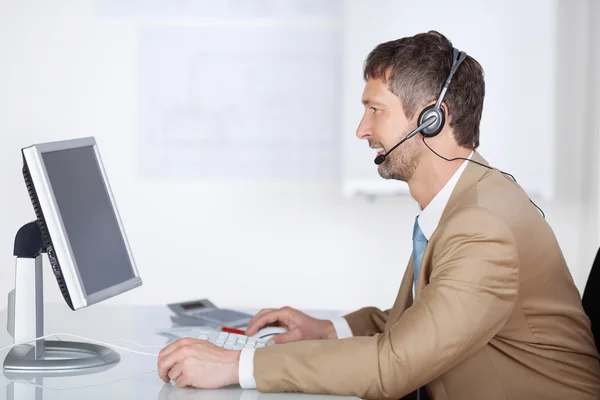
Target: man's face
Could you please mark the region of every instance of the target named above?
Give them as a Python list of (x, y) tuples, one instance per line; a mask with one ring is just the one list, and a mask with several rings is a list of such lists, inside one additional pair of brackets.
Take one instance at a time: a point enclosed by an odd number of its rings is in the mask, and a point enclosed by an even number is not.
[[(357, 138), (368, 140), (369, 146), (377, 150), (377, 154), (382, 154), (388, 151), (416, 127), (414, 120), (407, 119), (400, 99), (389, 90), (386, 84), (379, 79), (368, 79), (363, 92), (362, 101), (366, 110), (356, 132)], [(378, 173), (385, 179), (394, 179), (408, 182), (412, 178), (420, 159), (422, 148), (418, 139), (421, 135), (416, 135), (397, 148), (389, 155), (383, 163), (378, 166)]]

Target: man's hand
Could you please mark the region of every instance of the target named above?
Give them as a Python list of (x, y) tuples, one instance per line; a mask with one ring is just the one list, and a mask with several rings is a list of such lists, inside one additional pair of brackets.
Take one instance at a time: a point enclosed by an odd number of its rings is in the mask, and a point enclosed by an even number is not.
[(190, 386), (205, 389), (214, 389), (233, 384), (239, 383), (239, 365), (240, 351), (226, 350), (204, 340), (185, 338), (176, 341), (167, 346), (159, 353), (158, 364), (158, 372), (161, 379), (167, 384), (171, 379), (180, 387), (186, 387)]
[(272, 341), (276, 344), (280, 344), (297, 341), (306, 340), (337, 339), (337, 336), (333, 324), (328, 320), (322, 320), (311, 317), (295, 309), (288, 307), (284, 307), (280, 309), (265, 309), (260, 311), (249, 323), (246, 331), (246, 335), (251, 336), (257, 333), (261, 328), (271, 325), (277, 325), (285, 328), (289, 331), (272, 337)]

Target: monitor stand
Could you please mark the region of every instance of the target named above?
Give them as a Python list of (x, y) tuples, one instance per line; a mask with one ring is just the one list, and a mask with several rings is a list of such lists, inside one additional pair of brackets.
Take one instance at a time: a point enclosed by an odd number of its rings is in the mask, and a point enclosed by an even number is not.
[[(41, 230), (35, 221), (23, 226), (16, 235), (14, 256), (16, 256), (15, 287), (8, 295), (8, 331), (13, 338), (14, 346), (6, 356), (3, 366), (6, 373), (28, 373), (48, 375), (77, 375), (102, 371), (116, 365), (120, 360), (119, 354), (108, 347), (83, 342), (59, 341), (40, 339), (32, 340), (44, 336), (43, 319), (43, 284), (42, 255), (45, 251)], [(28, 344), (19, 344), (28, 341)]]

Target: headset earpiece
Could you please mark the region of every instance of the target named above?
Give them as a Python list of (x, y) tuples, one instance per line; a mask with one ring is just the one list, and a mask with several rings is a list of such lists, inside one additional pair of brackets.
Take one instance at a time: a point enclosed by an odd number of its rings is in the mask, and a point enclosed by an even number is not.
[(418, 120), (419, 125), (429, 118), (435, 117), (435, 122), (421, 130), (422, 135), (427, 138), (433, 137), (439, 134), (443, 128), (445, 123), (445, 115), (442, 109), (437, 109), (435, 103), (425, 108), (421, 113)]
[(442, 90), (435, 104), (427, 107), (420, 114), (418, 122), (420, 125), (429, 118), (434, 117), (435, 121), (431, 124), (421, 130), (422, 136), (429, 138), (433, 137), (439, 134), (443, 128), (445, 123), (445, 115), (442, 109), (442, 102), (447, 91), (453, 76), (462, 62), (466, 59), (467, 54), (453, 47), (453, 63), (449, 74), (442, 88)]

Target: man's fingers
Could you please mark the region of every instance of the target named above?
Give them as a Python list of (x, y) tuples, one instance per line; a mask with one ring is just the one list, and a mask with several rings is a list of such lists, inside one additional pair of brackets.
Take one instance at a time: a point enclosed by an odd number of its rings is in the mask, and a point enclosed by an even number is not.
[(169, 381), (168, 373), (172, 365), (167, 368), (166, 365), (165, 359), (183, 347), (192, 343), (196, 340), (189, 338), (184, 338), (176, 341), (170, 344), (161, 350), (157, 362), (159, 374), (160, 378), (166, 383), (170, 382)]
[(285, 311), (279, 310), (273, 310), (265, 313), (255, 318), (252, 322), (248, 327), (246, 331), (246, 335), (251, 336), (257, 333), (258, 330), (267, 325), (280, 321), (285, 322), (284, 315), (285, 317)]
[(253, 318), (253, 319), (259, 317), (261, 315), (262, 315), (267, 312), (274, 311), (277, 309), (275, 308), (267, 308), (259, 311)]
[(183, 372), (183, 363), (177, 363), (169, 370), (168, 374), (168, 378), (172, 381), (176, 381), (180, 376)]
[(182, 373), (175, 381), (176, 385), (181, 388), (184, 388), (190, 386), (190, 380), (188, 375), (184, 373)]
[(295, 329), (290, 331), (275, 335), (270, 339), (268, 340), (275, 344), (281, 344), (298, 341), (302, 340), (302, 334), (300, 330), (301, 329)]
[(274, 309), (266, 309), (262, 310), (250, 321), (246, 330), (246, 335), (251, 336), (255, 334), (259, 329), (263, 327), (263, 322), (265, 317), (278, 311)]
[(169, 382), (169, 372), (177, 362), (182, 361), (186, 356), (189, 352), (188, 348), (185, 344), (179, 346), (176, 350), (172, 351), (166, 355), (159, 358), (158, 363), (159, 375), (161, 379), (167, 383)]
[(258, 318), (259, 318), (263, 315), (268, 312), (274, 311), (276, 309), (272, 308), (266, 308), (268, 309), (263, 309), (258, 312), (249, 322), (248, 324), (248, 328), (249, 328), (255, 325)]

